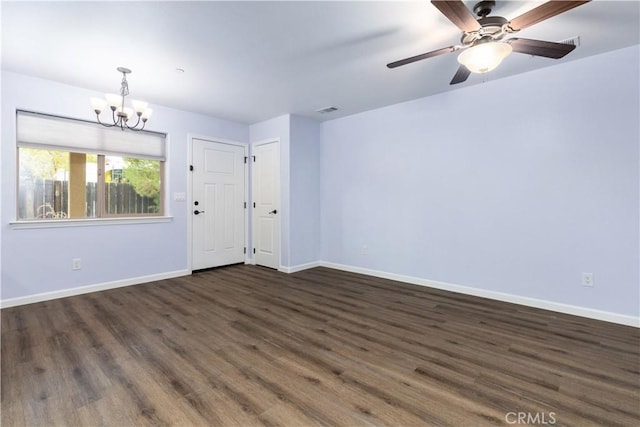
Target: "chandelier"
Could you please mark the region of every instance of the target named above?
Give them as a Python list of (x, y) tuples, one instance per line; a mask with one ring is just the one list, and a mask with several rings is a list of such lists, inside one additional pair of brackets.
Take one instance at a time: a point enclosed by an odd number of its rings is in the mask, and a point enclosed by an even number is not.
[[(126, 77), (127, 74), (131, 73), (130, 69), (123, 67), (118, 67), (117, 71), (123, 74), (119, 94), (110, 93), (105, 95), (106, 99), (98, 98), (91, 98), (91, 103), (96, 115), (98, 123), (106, 127), (119, 127), (123, 130), (128, 129), (135, 131), (140, 131), (144, 129), (147, 121), (152, 114), (152, 110), (147, 107), (149, 103), (142, 101), (132, 100), (131, 104), (133, 108), (125, 107), (125, 98), (129, 93), (128, 83)], [(108, 105), (112, 112), (112, 118), (113, 124), (103, 123), (100, 119), (100, 114), (104, 109)], [(135, 113), (137, 120), (134, 125), (130, 125), (129, 122)], [(142, 121), (142, 127), (138, 127)]]

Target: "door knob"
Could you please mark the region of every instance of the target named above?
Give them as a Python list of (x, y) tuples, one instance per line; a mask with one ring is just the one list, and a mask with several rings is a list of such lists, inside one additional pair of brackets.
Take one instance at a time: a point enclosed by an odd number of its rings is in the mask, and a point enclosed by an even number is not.
[(204, 213), (204, 211), (194, 210), (193, 214), (194, 213), (196, 215), (201, 214), (199, 213)]
[(274, 210), (269, 212), (269, 214), (277, 214), (277, 210), (275, 208)]

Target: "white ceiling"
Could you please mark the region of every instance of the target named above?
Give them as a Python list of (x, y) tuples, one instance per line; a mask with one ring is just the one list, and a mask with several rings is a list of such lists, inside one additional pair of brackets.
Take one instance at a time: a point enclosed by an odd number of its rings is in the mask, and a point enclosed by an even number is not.
[[(459, 43), (460, 31), (427, 0), (409, 2), (382, 1), (287, 1), (113, 2), (14, 2), (2, 1), (2, 68), (7, 70), (106, 92), (117, 92), (121, 75), (114, 69), (122, 65), (133, 70), (129, 78), (131, 97), (176, 108), (246, 123), (253, 123), (288, 113), (326, 120), (491, 80), (640, 43), (640, 3), (636, 1), (594, 1), (519, 32), (518, 37), (558, 41), (580, 35), (580, 46), (561, 61), (512, 53), (497, 70), (483, 76), (474, 74), (463, 84), (448, 86), (458, 66), (455, 52), (391, 70), (385, 64), (396, 60)], [(498, 1), (494, 13), (511, 19), (543, 2)], [(321, 115), (314, 110), (331, 105), (339, 107), (335, 113)], [(475, 1), (465, 1), (471, 10)]]

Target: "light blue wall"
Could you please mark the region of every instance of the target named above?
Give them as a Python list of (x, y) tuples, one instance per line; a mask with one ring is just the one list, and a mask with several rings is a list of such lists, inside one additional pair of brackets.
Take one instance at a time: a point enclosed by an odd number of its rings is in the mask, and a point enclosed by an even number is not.
[[(2, 300), (64, 289), (179, 271), (188, 269), (187, 251), (188, 237), (188, 208), (185, 202), (173, 202), (173, 192), (187, 192), (188, 133), (249, 143), (249, 126), (155, 105), (154, 114), (149, 123), (150, 130), (168, 133), (167, 192), (168, 212), (173, 218), (170, 223), (17, 230), (8, 225), (15, 217), (16, 179), (15, 109), (23, 109), (83, 119), (95, 119), (89, 104), (90, 97), (102, 95), (88, 90), (8, 72), (2, 72), (2, 133), (1, 178), (2, 203), (0, 213), (2, 268), (1, 278)], [(71, 271), (71, 258), (82, 258), (82, 271)]]
[[(628, 315), (639, 316), (639, 306), (639, 205), (639, 47), (633, 47), (576, 61), (323, 123), (321, 127), (321, 258), (326, 261)], [(594, 272), (595, 288), (581, 286), (581, 272)]]
[(320, 123), (310, 119), (292, 115), (290, 125), (290, 211), (291, 232), (290, 251), (290, 266), (297, 266), (318, 261), (320, 254), (320, 151), (319, 135)]
[[(250, 143), (278, 138), (281, 144), (282, 250), (281, 265), (291, 267), (320, 260), (634, 316), (638, 316), (640, 256), (639, 50), (634, 47), (323, 123), (288, 115), (248, 126), (158, 106), (151, 121), (152, 129), (169, 133), (168, 194), (187, 191), (188, 133)], [(14, 230), (7, 223), (15, 217), (15, 108), (25, 109), (93, 120), (87, 101), (96, 92), (10, 73), (2, 72), (2, 146), (0, 150), (2, 201), (0, 212), (2, 299), (187, 269), (188, 206), (169, 197), (171, 223), (29, 230)], [(581, 272), (594, 272), (596, 287), (586, 288), (580, 285)], [(72, 272), (69, 265), (73, 257), (83, 258), (83, 270)]]

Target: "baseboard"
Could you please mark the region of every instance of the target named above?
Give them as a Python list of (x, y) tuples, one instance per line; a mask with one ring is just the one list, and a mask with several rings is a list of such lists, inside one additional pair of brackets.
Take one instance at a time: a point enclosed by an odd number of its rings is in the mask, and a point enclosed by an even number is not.
[[(544, 300), (466, 286), (436, 281), (359, 267), (324, 261), (317, 261), (289, 267), (280, 267), (280, 271), (287, 273), (292, 273), (320, 266), (407, 283), (470, 295), (563, 313), (640, 328), (640, 318), (626, 315)], [(73, 288), (36, 294), (20, 297), (0, 300), (0, 308), (5, 308), (106, 290), (188, 275), (191, 273), (188, 269), (169, 272)], [(246, 264), (253, 264), (252, 259), (247, 259)]]
[(287, 273), (293, 273), (297, 272), (316, 267), (322, 266), (322, 262), (317, 261), (313, 262), (297, 265), (290, 267), (288, 267), (280, 266), (279, 271)]
[(50, 300), (100, 291), (150, 282), (188, 275), (190, 274), (190, 270), (179, 270), (169, 272), (132, 278), (109, 282), (72, 288), (67, 289), (36, 294), (26, 296), (0, 300), (0, 308), (5, 308)]
[(487, 290), (443, 282), (428, 280), (411, 276), (407, 276), (359, 267), (323, 261), (316, 263), (320, 266), (377, 277), (407, 283), (465, 294), (542, 309), (619, 324), (640, 328), (640, 318), (636, 317), (561, 303), (494, 291)]

